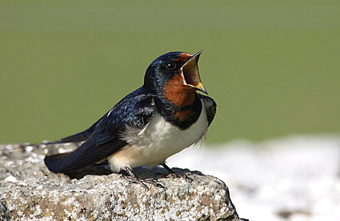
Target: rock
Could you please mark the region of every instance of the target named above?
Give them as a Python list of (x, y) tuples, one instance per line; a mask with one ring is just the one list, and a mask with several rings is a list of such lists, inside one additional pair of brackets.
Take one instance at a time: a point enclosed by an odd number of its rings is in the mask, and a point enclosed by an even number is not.
[(54, 153), (76, 148), (76, 144), (34, 145), (0, 145), (0, 196), (0, 220), (42, 219), (63, 220), (67, 219), (72, 220), (171, 220), (228, 220), (233, 221), (240, 220), (234, 206), (230, 200), (228, 188), (222, 181), (214, 177), (205, 175), (199, 172), (180, 169), (174, 169), (176, 173), (185, 174), (190, 178), (162, 178), (166, 171), (162, 168), (155, 168), (151, 171), (141, 167), (134, 170), (139, 177), (157, 179), (162, 186), (148, 185), (148, 191), (142, 185), (130, 182), (122, 178), (120, 174), (111, 173), (105, 164), (91, 167), (69, 176), (51, 173), (45, 166), (43, 160), (47, 152)]

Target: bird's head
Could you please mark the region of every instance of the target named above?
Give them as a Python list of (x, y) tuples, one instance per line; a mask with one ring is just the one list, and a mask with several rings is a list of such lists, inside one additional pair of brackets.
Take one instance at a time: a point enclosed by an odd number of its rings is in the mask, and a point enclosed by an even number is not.
[(144, 80), (144, 87), (147, 92), (154, 94), (161, 94), (173, 92), (178, 92), (172, 94), (179, 94), (183, 91), (184, 93), (189, 91), (194, 92), (197, 90), (201, 91), (207, 94), (206, 90), (203, 86), (201, 82), (198, 68), (198, 64), (199, 57), (202, 52), (201, 51), (193, 55), (188, 53), (180, 52), (170, 52), (160, 56), (153, 61), (149, 66), (146, 72)]

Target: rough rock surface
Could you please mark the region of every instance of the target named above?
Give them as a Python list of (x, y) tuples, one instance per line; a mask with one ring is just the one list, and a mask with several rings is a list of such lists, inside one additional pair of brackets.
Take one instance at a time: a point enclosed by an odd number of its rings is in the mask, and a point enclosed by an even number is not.
[(110, 173), (106, 165), (92, 167), (76, 174), (72, 174), (73, 179), (61, 174), (55, 174), (47, 170), (43, 162), (44, 156), (47, 152), (52, 153), (61, 152), (75, 148), (75, 144), (57, 145), (27, 145), (0, 145), (0, 220), (39, 219), (66, 220), (97, 220), (184, 220), (240, 220), (230, 199), (227, 186), (220, 180), (214, 177), (205, 175), (199, 172), (180, 169), (174, 169), (178, 174), (185, 173), (192, 179), (182, 178), (162, 178), (161, 173), (167, 173), (163, 168), (156, 168), (150, 171), (144, 168), (138, 168), (134, 171), (140, 177), (157, 179), (163, 187), (148, 184), (149, 190), (145, 189), (142, 185), (130, 182), (122, 178), (120, 174)]

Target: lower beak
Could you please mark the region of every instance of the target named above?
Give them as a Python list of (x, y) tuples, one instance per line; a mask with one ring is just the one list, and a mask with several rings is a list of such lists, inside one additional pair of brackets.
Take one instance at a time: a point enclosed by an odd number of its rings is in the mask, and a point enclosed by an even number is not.
[(204, 93), (208, 94), (208, 93), (201, 83), (198, 67), (198, 63), (199, 57), (202, 52), (203, 51), (200, 51), (192, 56), (181, 68), (181, 72), (184, 79), (186, 85), (187, 85), (203, 92)]

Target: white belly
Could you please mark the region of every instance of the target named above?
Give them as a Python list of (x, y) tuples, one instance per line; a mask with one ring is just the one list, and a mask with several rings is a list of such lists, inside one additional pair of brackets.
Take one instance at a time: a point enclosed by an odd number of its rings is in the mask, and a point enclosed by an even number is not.
[(186, 130), (181, 130), (177, 127), (166, 121), (164, 119), (157, 111), (149, 123), (148, 126), (141, 131), (130, 128), (127, 132), (125, 140), (130, 144), (128, 147), (121, 150), (112, 155), (108, 158), (112, 171), (118, 171), (126, 166), (131, 168), (141, 166), (147, 166), (151, 167), (163, 163), (170, 156), (198, 142), (206, 132), (208, 128), (208, 123), (205, 105), (202, 101), (202, 111), (197, 121)]

